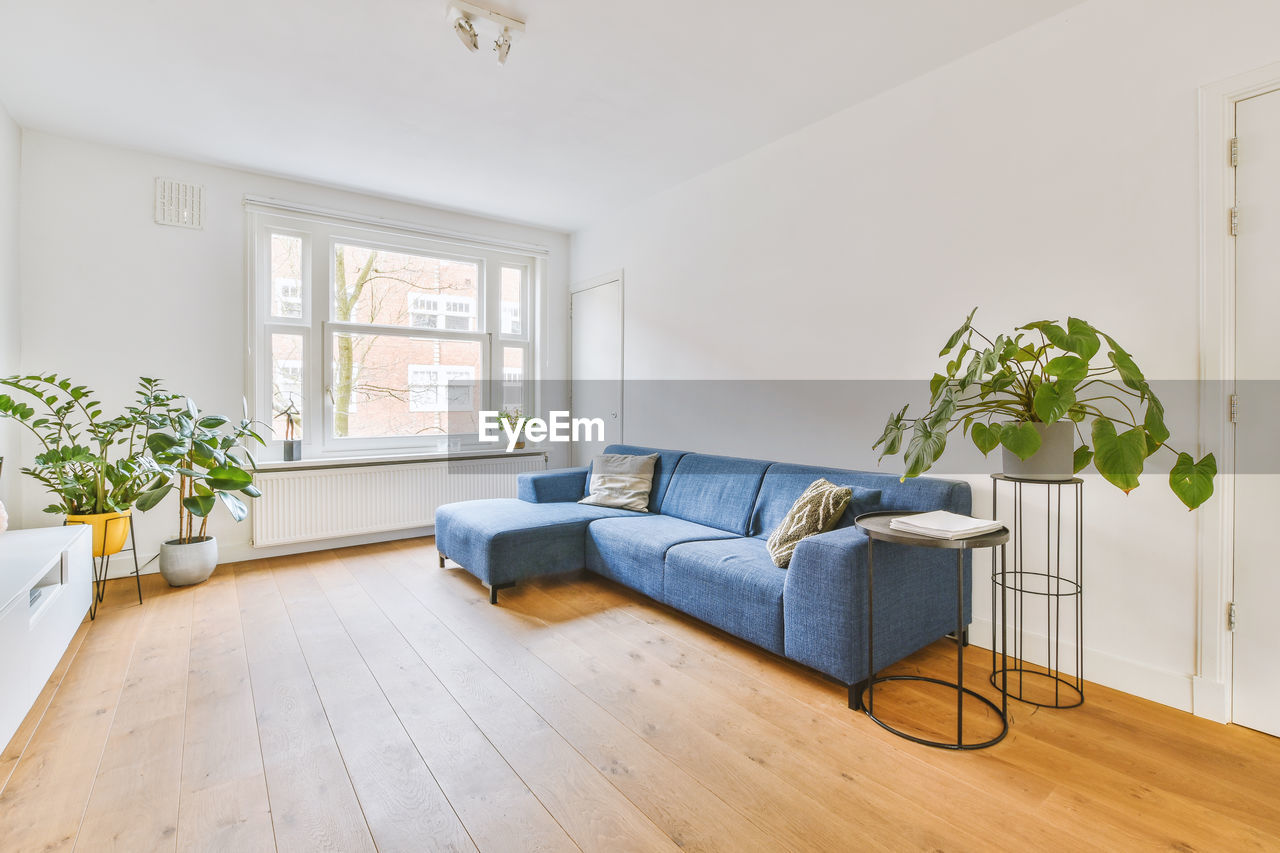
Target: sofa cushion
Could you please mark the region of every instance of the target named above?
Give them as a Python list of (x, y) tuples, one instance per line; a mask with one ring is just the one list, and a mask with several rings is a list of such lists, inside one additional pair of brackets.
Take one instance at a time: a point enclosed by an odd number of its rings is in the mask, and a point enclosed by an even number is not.
[[(686, 453), (682, 451), (674, 451), (622, 444), (607, 445), (603, 453), (610, 454), (646, 455), (657, 454), (658, 458), (654, 469), (653, 482), (649, 497), (649, 511), (654, 514), (659, 512), (673, 473), (679, 461)], [(587, 480), (581, 496), (584, 497), (590, 494), (590, 468), (588, 468)]]
[(733, 535), (720, 530), (664, 515), (654, 515), (647, 517), (607, 518), (592, 522), (586, 530), (585, 561), (588, 569), (618, 581), (653, 598), (661, 600), (663, 593), (663, 559), (668, 549), (677, 544), (697, 540), (727, 538)]
[(783, 463), (772, 464), (764, 476), (752, 514), (749, 536), (768, 537), (780, 524), (803, 492), (818, 479), (824, 479), (836, 486), (852, 488), (851, 502), (832, 529), (840, 529), (852, 526), (857, 515), (888, 507), (882, 506), (883, 480), (898, 481), (895, 477), (839, 469)]
[(767, 540), (767, 548), (775, 565), (781, 568), (787, 567), (798, 542), (807, 537), (831, 530), (841, 519), (852, 497), (853, 488), (836, 486), (828, 481), (820, 478), (812, 483), (800, 496), (779, 525), (770, 534)]
[(524, 472), (517, 475), (518, 495), (521, 500), (534, 503), (577, 502), (582, 496), (584, 485), (588, 480), (588, 469), (584, 467)]
[(778, 654), (784, 653), (783, 592), (787, 571), (775, 566), (763, 541), (755, 538), (735, 538), (730, 540), (693, 542), (674, 546), (666, 554), (663, 601), (691, 615)]
[(584, 567), (584, 543), (586, 527), (593, 520), (627, 516), (638, 517), (642, 514), (612, 508), (591, 506), (568, 502), (531, 503), (517, 499), (489, 499), (446, 504), (435, 513), (436, 544), (439, 551), (490, 585), (512, 582), (525, 577), (575, 570)]
[(579, 501), (584, 504), (599, 506), (607, 506), (643, 512), (648, 512), (648, 503), (653, 483), (654, 468), (659, 455), (602, 454), (593, 458), (588, 487), (588, 495)]
[(765, 461), (698, 454), (688, 454), (681, 458), (662, 502), (661, 513), (745, 536), (763, 476), (771, 463)]

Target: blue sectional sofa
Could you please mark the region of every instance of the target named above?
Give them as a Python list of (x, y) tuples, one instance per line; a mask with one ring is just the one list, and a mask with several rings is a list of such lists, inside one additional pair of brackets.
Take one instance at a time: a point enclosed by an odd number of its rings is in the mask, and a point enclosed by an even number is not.
[[(970, 512), (971, 499), (968, 484), (931, 478), (904, 480), (887, 475), (613, 444), (607, 454), (659, 454), (647, 513), (578, 504), (589, 488), (588, 467), (520, 475), (518, 498), (469, 501), (442, 506), (436, 513), (436, 541), (442, 568), (450, 558), (489, 586), (495, 604), (497, 591), (525, 578), (587, 568), (763, 648), (825, 673), (850, 687), (850, 706), (855, 708), (866, 673), (867, 564), (868, 540), (852, 523), (858, 514), (878, 510)], [(878, 671), (955, 630), (954, 553), (882, 543), (875, 550), (875, 666)], [(805, 539), (797, 546), (788, 570), (773, 565), (765, 541), (806, 487), (819, 477), (854, 489), (853, 501), (834, 530)], [(971, 567), (966, 556), (963, 605), (966, 624), (970, 618)]]

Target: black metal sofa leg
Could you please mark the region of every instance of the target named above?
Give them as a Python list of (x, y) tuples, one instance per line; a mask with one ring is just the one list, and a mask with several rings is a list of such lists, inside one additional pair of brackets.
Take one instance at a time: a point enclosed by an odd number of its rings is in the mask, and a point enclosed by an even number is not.
[(447, 556), (442, 553), (438, 553), (439, 565), (440, 568), (445, 568)]
[(498, 591), (504, 589), (513, 588), (516, 584), (513, 582), (493, 585), (490, 588), (490, 604), (495, 606), (498, 602)]

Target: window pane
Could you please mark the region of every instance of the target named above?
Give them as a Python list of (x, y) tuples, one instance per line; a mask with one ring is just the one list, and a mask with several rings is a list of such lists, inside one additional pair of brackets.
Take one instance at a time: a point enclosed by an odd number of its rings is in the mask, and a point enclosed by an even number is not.
[(524, 315), (524, 270), (519, 268), (503, 267), (501, 271), (501, 333), (509, 335), (524, 335), (526, 325)]
[(333, 427), (335, 437), (445, 436), (452, 434), (472, 434), (478, 431), (478, 413), (482, 405), (480, 390), (482, 347), (478, 341), (436, 340), (385, 335), (343, 334), (334, 334), (332, 371)]
[(271, 314), (276, 317), (299, 319), (303, 318), (302, 295), (302, 241), (301, 237), (276, 234), (271, 234)]
[(502, 376), (503, 384), (503, 409), (507, 411), (518, 411), (526, 415), (524, 396), (525, 380), (524, 349), (519, 347), (504, 347)]
[[(302, 438), (302, 424), (304, 373), (304, 349), (303, 336), (296, 334), (272, 334), (272, 428), (275, 438), (282, 440)], [(289, 423), (291, 414), (293, 423), (291, 429)]]
[(479, 331), (479, 293), (480, 269), (477, 263), (436, 258), (420, 255), (371, 249), (347, 244), (336, 244), (333, 318), (338, 321), (461, 331)]

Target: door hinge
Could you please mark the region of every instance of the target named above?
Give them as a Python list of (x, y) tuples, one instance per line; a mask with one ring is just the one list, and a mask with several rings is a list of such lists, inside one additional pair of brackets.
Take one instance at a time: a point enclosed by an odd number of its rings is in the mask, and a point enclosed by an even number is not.
[(1238, 395), (1232, 394), (1229, 398), (1229, 422), (1235, 424), (1240, 423), (1240, 403)]
[(1228, 631), (1233, 631), (1236, 629), (1237, 621), (1237, 608), (1235, 602), (1230, 602), (1227, 606), (1227, 625)]
[(1231, 167), (1238, 167), (1239, 142), (1238, 138), (1234, 137), (1230, 141), (1230, 145), (1229, 149), (1230, 155), (1230, 163)]
[(1233, 207), (1230, 209), (1229, 224), (1229, 232), (1231, 236), (1238, 236), (1239, 232), (1239, 212), (1237, 207)]

